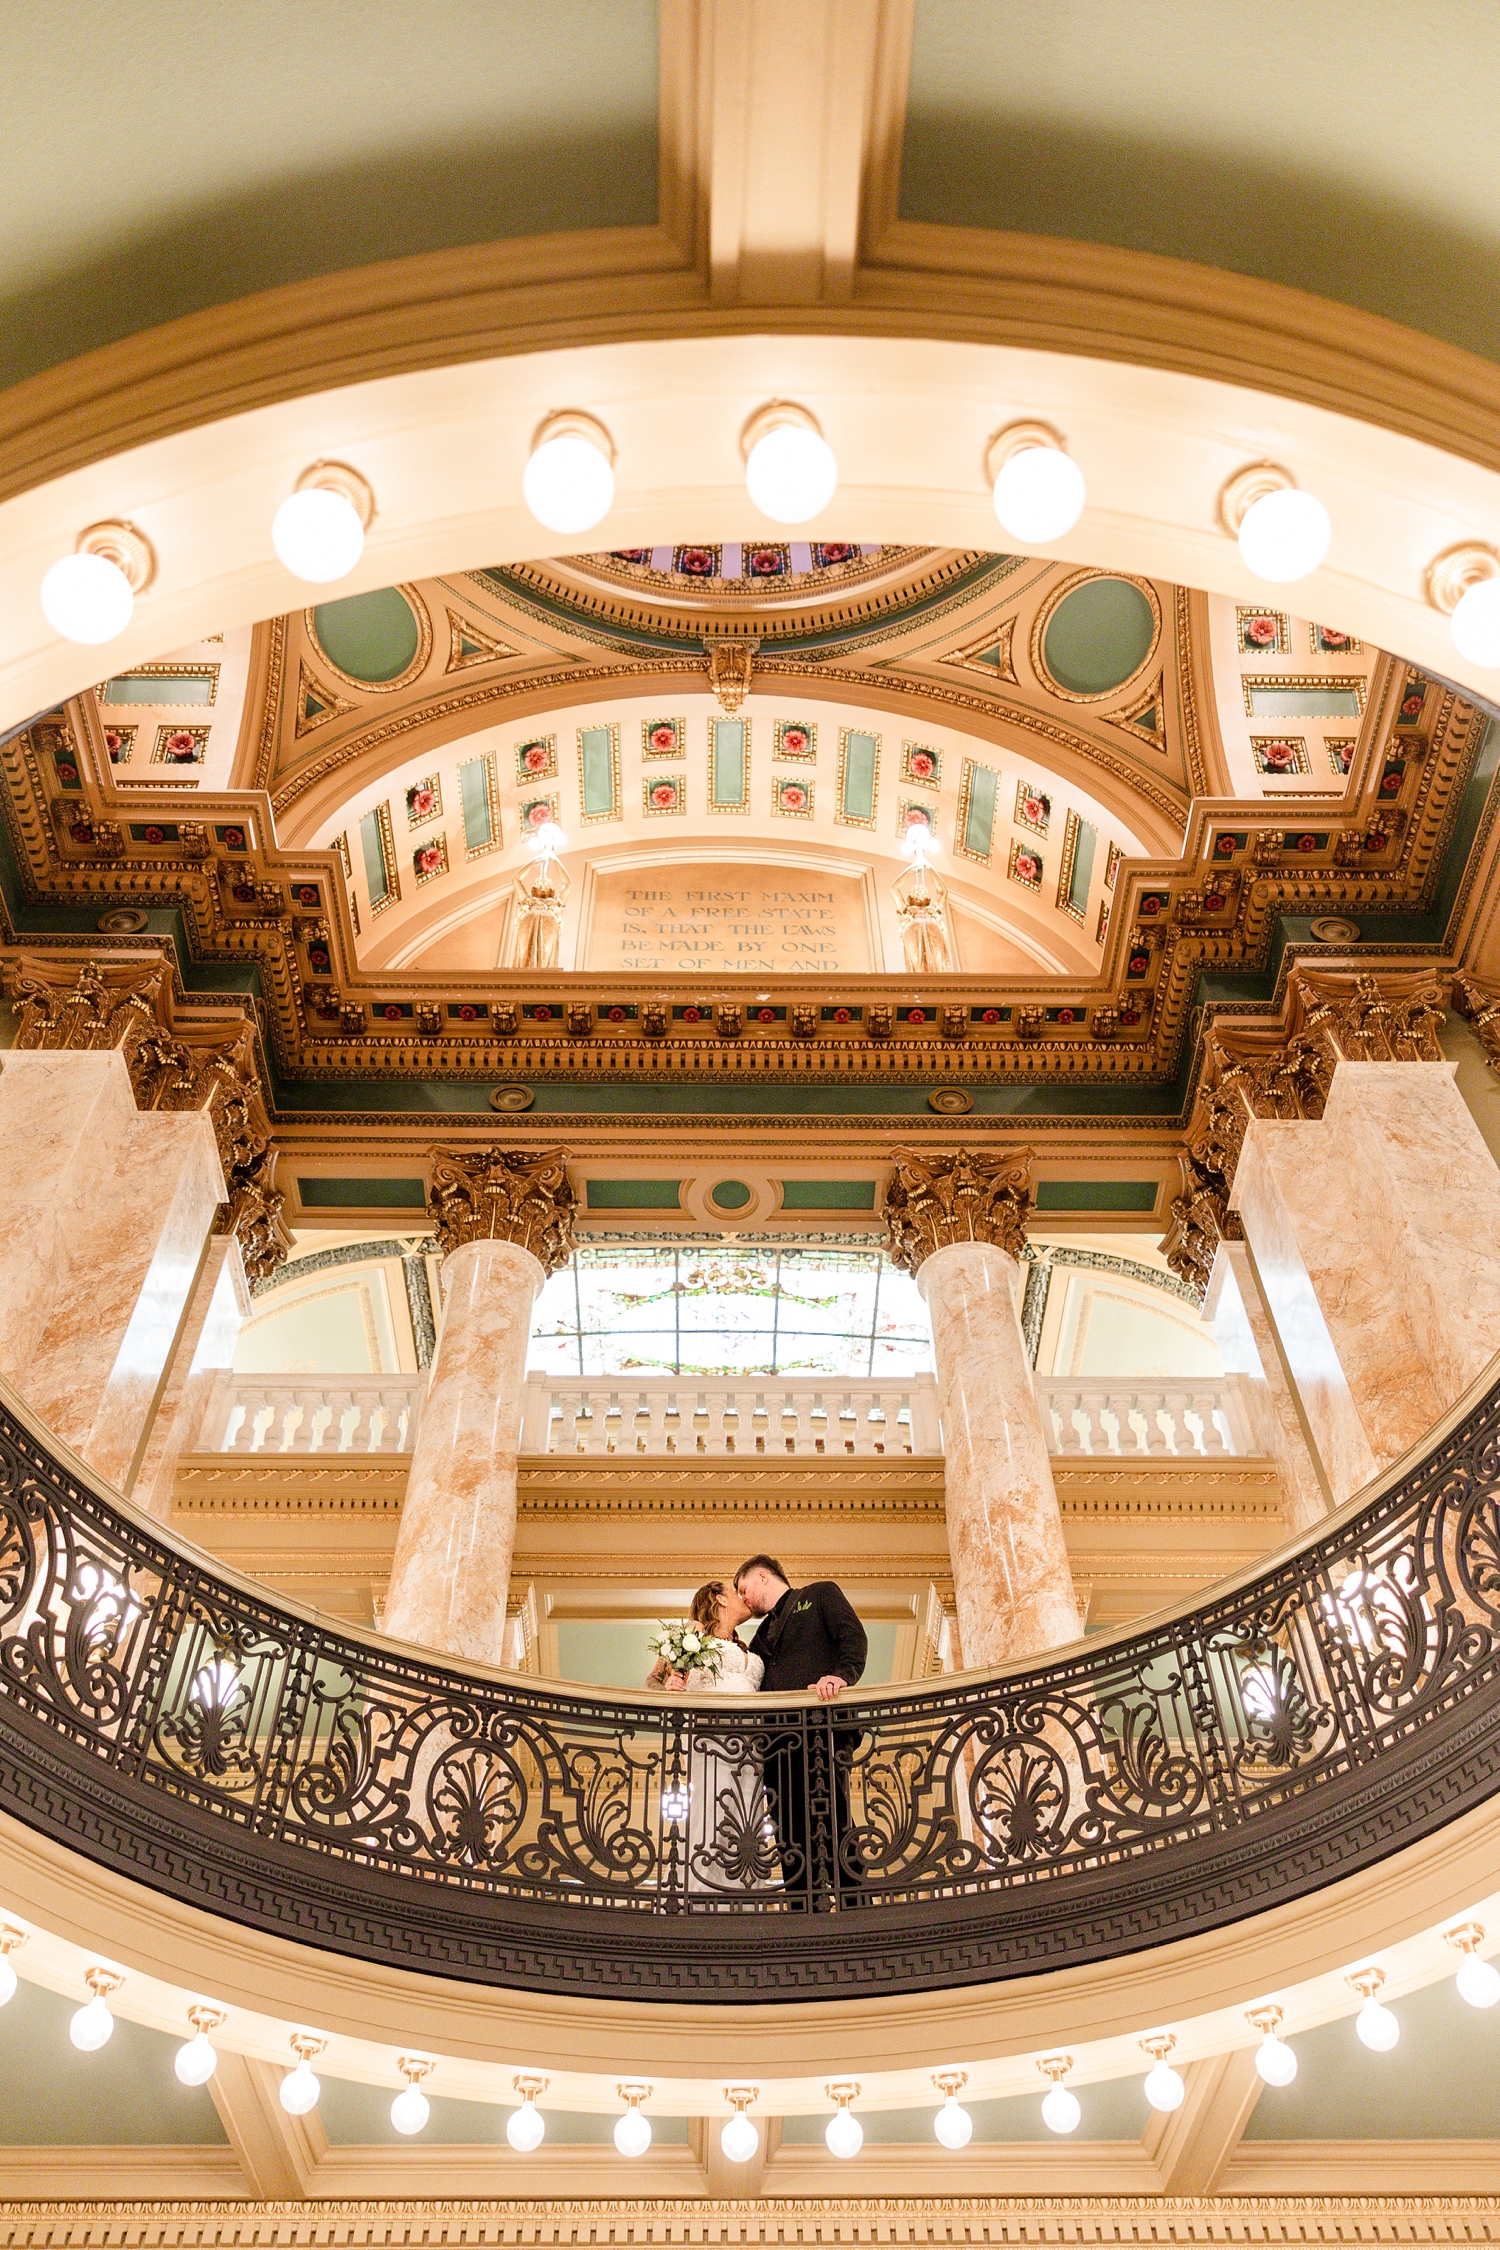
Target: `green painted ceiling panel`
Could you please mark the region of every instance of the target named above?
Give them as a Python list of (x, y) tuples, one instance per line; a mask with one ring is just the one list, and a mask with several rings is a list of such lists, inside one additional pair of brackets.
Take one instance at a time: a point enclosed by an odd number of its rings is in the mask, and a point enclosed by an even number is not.
[(1500, 10), (1472, 4), (1412, 10), (1407, 0), (1362, 0), (1355, 17), (1341, 0), (1266, 0), (1252, 12), (1225, 0), (1042, 0), (1020, 9), (985, 0), (918, 0), (900, 192), (900, 217), (943, 225), (988, 227), (1150, 251), (1305, 289), (1500, 358), (1500, 210), (1489, 169), (1474, 153), (1490, 145), (1500, 94)]
[(1050, 1212), (1153, 1212), (1156, 1206), (1159, 1182), (1152, 1180), (1087, 1180), (1039, 1181), (1034, 1201), (1035, 1210)]
[[(650, 225), (657, 216), (658, 0), (513, 0), (479, 9), (461, 0), (297, 0), (205, 8), (202, 0), (151, 0), (151, 6), (109, 9), (92, 0), (44, 0), (26, 13), (27, 36), (8, 40), (4, 91), (5, 195), (0, 202), (0, 384), (179, 316), (293, 281), (457, 246), (583, 228)], [(99, 166), (77, 160), (80, 149), (114, 152), (104, 192)], [(120, 162), (123, 118), (138, 158)]]
[(87, 1996), (63, 1997), (24, 1980), (0, 2017), (0, 2143), (7, 2146), (168, 2145), (224, 2146), (228, 2141), (207, 2088), (185, 2089), (175, 2077), (173, 2059), (181, 2040), (117, 2017), (111, 2040), (95, 2054), (80, 2053), (68, 2041), (68, 2020)]
[(419, 623), (410, 603), (397, 588), (388, 587), (317, 605), (312, 616), (318, 642), (332, 663), (348, 676), (371, 685), (395, 680), (410, 667), (419, 647)]
[(594, 1210), (680, 1210), (680, 1181), (659, 1179), (619, 1180), (590, 1179), (585, 1183), (587, 1209)]
[(1145, 593), (1130, 580), (1101, 575), (1086, 581), (1064, 597), (1052, 612), (1043, 637), (1043, 659), (1055, 682), (1074, 694), (1102, 695), (1121, 685), (1139, 669), (1149, 654), (1155, 632), (1155, 616)]
[(789, 1211), (874, 1211), (876, 1185), (875, 1181), (841, 1180), (802, 1180), (785, 1180), (780, 1183), (782, 1209)]
[(298, 1180), (299, 1198), (304, 1209), (345, 1209), (368, 1208), (425, 1210), (427, 1197), (424, 1183), (421, 1179), (378, 1178), (307, 1178)]

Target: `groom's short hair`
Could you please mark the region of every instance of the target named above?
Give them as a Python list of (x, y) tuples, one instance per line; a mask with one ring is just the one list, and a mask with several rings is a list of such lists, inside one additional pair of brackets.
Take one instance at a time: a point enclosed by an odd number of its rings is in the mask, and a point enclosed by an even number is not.
[(791, 1584), (786, 1573), (778, 1561), (766, 1554), (755, 1554), (742, 1564), (736, 1572), (734, 1581), (737, 1592), (746, 1575), (757, 1568), (764, 1568), (785, 1584)]

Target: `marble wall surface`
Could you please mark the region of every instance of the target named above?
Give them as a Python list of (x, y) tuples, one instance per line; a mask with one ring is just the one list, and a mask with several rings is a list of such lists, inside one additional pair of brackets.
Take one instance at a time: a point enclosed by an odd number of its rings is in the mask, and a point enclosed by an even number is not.
[(209, 1244), (181, 1327), (131, 1494), (136, 1503), (161, 1518), (169, 1517), (177, 1464), (182, 1455), (194, 1449), (216, 1371), (232, 1367), (240, 1328), (251, 1312), (251, 1300), (239, 1245), (233, 1236), (213, 1236)]
[(1454, 1084), (1453, 1063), (1339, 1063), (1321, 1121), (1289, 1123), (1255, 1120), (1248, 1129), (1232, 1195), (1332, 1498), (1338, 1505), (1425, 1434), (1500, 1349), (1500, 1172)]
[(1220, 1241), (1205, 1300), (1204, 1315), (1210, 1321), (1227, 1372), (1244, 1373), (1254, 1380), (1260, 1409), (1260, 1437), (1267, 1453), (1276, 1463), (1289, 1528), (1306, 1529), (1327, 1512), (1332, 1497), (1303, 1427), (1298, 1403), (1283, 1365), (1276, 1332), (1263, 1300), (1259, 1281), (1246, 1243)]
[(1023, 1275), (1018, 1260), (992, 1243), (962, 1242), (934, 1250), (921, 1263), (917, 1278), (930, 1310), (946, 1466), (946, 1514), (962, 1660), (969, 1667), (993, 1664), (1064, 1644), (1082, 1632), (1050, 1460), (1018, 1317)]
[(123, 1058), (116, 1052), (7, 1051), (0, 1072), (0, 1369), (44, 1420), (100, 1473), (117, 1484), (128, 1484), (225, 1187), (211, 1124), (205, 1114), (138, 1113)]

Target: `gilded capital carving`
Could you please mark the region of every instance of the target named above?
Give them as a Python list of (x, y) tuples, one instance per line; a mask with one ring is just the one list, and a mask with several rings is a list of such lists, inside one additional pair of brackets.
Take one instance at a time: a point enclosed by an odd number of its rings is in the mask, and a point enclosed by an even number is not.
[(1500, 1070), (1500, 986), (1462, 971), (1453, 982), (1453, 1004), (1457, 1012), (1468, 1021), (1483, 1045), (1491, 1068)]
[(1019, 1258), (1025, 1242), (1025, 1223), (1031, 1204), (1029, 1181), (1030, 1150), (1018, 1150), (991, 1157), (963, 1150), (936, 1153), (895, 1151), (896, 1171), (886, 1191), (884, 1209), (888, 1249), (893, 1263), (913, 1273), (934, 1251), (962, 1242), (990, 1243)]
[(429, 1202), (433, 1230), (445, 1253), (483, 1240), (508, 1240), (530, 1251), (549, 1274), (565, 1264), (573, 1252), (573, 1192), (566, 1178), (564, 1151), (533, 1152), (494, 1148), (475, 1152), (435, 1151)]

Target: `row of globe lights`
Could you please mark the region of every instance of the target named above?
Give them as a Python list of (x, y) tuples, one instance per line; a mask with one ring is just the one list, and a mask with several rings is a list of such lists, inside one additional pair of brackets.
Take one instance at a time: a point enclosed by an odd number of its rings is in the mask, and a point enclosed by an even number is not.
[[(80, 534), (75, 552), (54, 562), (42, 580), (41, 603), (48, 621), (63, 638), (94, 646), (119, 636), (155, 570), (155, 556), (143, 534), (123, 520), (95, 524)], [(1272, 584), (1296, 583), (1323, 563), (1333, 528), (1326, 506), (1277, 465), (1262, 461), (1237, 472), (1220, 494), (1219, 515), (1252, 575)], [(1084, 477), (1056, 431), (1040, 421), (1020, 421), (1000, 430), (986, 449), (985, 470), (997, 518), (1008, 535), (1027, 550), (1052, 544), (1076, 525), (1087, 499)], [(271, 521), (272, 546), (287, 570), (306, 583), (330, 584), (346, 576), (358, 564), (376, 508), (367, 479), (346, 464), (319, 460), (306, 469)], [(838, 463), (814, 416), (802, 406), (776, 399), (756, 411), (741, 433), (747, 491), (764, 516), (786, 526), (809, 522), (829, 505), (838, 486)], [(580, 534), (600, 523), (614, 501), (614, 446), (608, 430), (591, 414), (572, 409), (548, 416), (536, 431), (521, 485), (526, 504), (538, 522), (555, 533)], [(1500, 555), (1478, 543), (1464, 543), (1436, 558), (1427, 575), (1428, 598), (1450, 616), (1454, 644), (1467, 659), (1482, 667), (1500, 666)]]
[[(1464, 1956), (1455, 1979), (1458, 1994), (1468, 2005), (1486, 2009), (1500, 2001), (1500, 1971), (1479, 1955), (1485, 1929), (1471, 1920), (1447, 1930), (1445, 1940)], [(109, 2042), (115, 2023), (108, 2001), (124, 1982), (121, 1972), (96, 1964), (83, 1973), (92, 1996), (70, 2019), (69, 2039), (82, 2052), (96, 2052)], [(1351, 1973), (1345, 1981), (1362, 1997), (1354, 2028), (1364, 2046), (1385, 2053), (1399, 2041), (1399, 2019), (1377, 1998), (1386, 1980), (1382, 1969), (1372, 1966)], [(203, 2087), (213, 2075), (219, 2058), (209, 2035), (226, 2020), (225, 2010), (200, 2002), (186, 2011), (194, 2033), (175, 2053), (174, 2072), (185, 2086)], [(1281, 2036), (1282, 2008), (1269, 2004), (1246, 2011), (1247, 2020), (1262, 2036), (1254, 2059), (1260, 2079), (1274, 2087), (1287, 2087), (1297, 2076), (1296, 2054)], [(279, 2082), (280, 2105), (291, 2115), (305, 2115), (317, 2106), (322, 2087), (310, 2064), (327, 2044), (319, 2035), (296, 2031), (289, 2038), (297, 2063)], [(1150, 2107), (1168, 2114), (1181, 2106), (1187, 2089), (1168, 2059), (1177, 2041), (1166, 2031), (1145, 2036), (1138, 2044), (1153, 2059), (1142, 2088)], [(391, 2124), (405, 2136), (421, 2132), (429, 2121), (430, 2106), (420, 2084), (436, 2068), (432, 2057), (401, 2054), (396, 2064), (408, 2083), (391, 2103)], [(1074, 2065), (1070, 2053), (1041, 2057), (1037, 2069), (1052, 2082), (1040, 2108), (1043, 2121), (1055, 2134), (1067, 2135), (1081, 2123), (1081, 2105), (1064, 2081)], [(851, 2107), (862, 2091), (857, 2081), (833, 2081), (824, 2090), (836, 2109), (825, 2130), (825, 2143), (833, 2156), (851, 2160), (863, 2147), (864, 2129)], [(957, 2070), (934, 2074), (933, 2084), (946, 2097), (934, 2118), (934, 2134), (943, 2148), (960, 2151), (973, 2137), (973, 2116), (957, 2101), (967, 2075)], [(749, 2163), (760, 2148), (758, 2127), (746, 2112), (759, 2095), (753, 2086), (729, 2086), (723, 2090), (735, 2113), (723, 2125), (719, 2143), (729, 2162)], [(506, 2140), (520, 2154), (534, 2151), (545, 2137), (545, 2121), (535, 2101), (548, 2085), (542, 2077), (519, 2075), (513, 2081), (522, 2103), (507, 2115)], [(652, 2143), (651, 2122), (641, 2111), (653, 2088), (641, 2082), (624, 2082), (616, 2089), (625, 2106), (613, 2129), (614, 2145), (622, 2156), (644, 2155)], [(24, 1942), (24, 1932), (5, 1925), (0, 1928), (0, 2006), (14, 1997), (19, 1981), (8, 1956)]]

